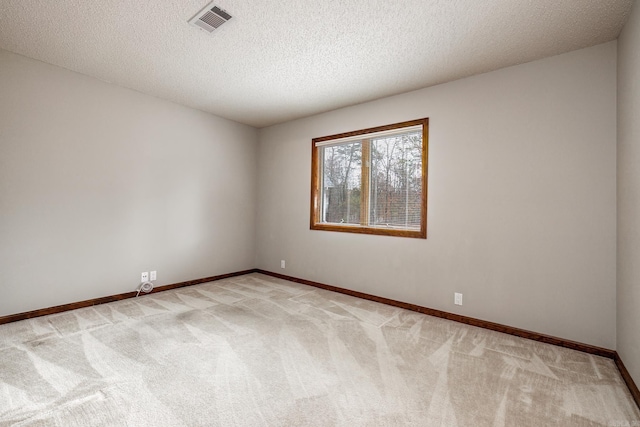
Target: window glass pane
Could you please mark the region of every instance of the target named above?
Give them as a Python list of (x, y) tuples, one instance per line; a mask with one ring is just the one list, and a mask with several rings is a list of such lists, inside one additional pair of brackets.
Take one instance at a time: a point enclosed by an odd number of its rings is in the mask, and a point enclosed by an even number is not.
[(428, 151), (428, 118), (424, 118), (312, 139), (312, 165), (310, 229), (319, 230), (416, 238), (427, 238), (426, 197), (426, 163)]
[(322, 148), (322, 215), (321, 222), (356, 224), (360, 224), (360, 214), (362, 147), (361, 141), (346, 144)]
[(371, 184), (369, 225), (379, 227), (399, 227), (411, 229), (419, 229), (421, 224), (422, 170), (422, 136), (420, 131), (371, 140)]

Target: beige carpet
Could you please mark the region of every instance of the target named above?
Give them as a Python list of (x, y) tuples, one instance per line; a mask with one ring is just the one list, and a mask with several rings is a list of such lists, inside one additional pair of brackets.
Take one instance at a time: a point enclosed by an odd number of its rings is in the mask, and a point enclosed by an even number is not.
[(570, 350), (518, 338), (256, 274), (240, 277), (0, 326), (0, 426), (407, 426), (640, 426), (640, 414), (612, 361)]

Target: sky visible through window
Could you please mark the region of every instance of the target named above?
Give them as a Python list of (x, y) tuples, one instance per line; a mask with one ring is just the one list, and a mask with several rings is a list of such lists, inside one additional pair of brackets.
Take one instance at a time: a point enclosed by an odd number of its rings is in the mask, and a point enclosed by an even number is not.
[[(399, 227), (413, 229), (420, 229), (422, 186), (422, 135), (420, 131), (412, 132), (371, 139), (369, 157), (364, 159), (369, 167), (370, 181), (368, 199), (368, 222), (371, 227)], [(323, 222), (350, 224), (361, 224), (362, 180), (363, 144), (361, 140), (323, 148)]]

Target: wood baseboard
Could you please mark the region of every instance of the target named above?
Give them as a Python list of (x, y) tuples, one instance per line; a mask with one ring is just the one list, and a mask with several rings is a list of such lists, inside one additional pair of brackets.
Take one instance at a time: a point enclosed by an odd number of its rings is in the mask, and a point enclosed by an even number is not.
[[(103, 297), (51, 307), (15, 314), (0, 317), (0, 325), (4, 324), (41, 316), (59, 313), (72, 310), (102, 304), (136, 297), (137, 292), (135, 291)], [(242, 271), (214, 276), (155, 287), (150, 293), (154, 293), (194, 285), (252, 273), (258, 271), (255, 269), (251, 269)]]
[(416, 305), (334, 286), (281, 274), (256, 268), (256, 272), (270, 276), (323, 289), (398, 307), (417, 312), (463, 323), (524, 338), (555, 345), (595, 355), (613, 359), (635, 402), (640, 409), (640, 391), (624, 365), (619, 355), (616, 351), (573, 341), (496, 323)]
[(619, 371), (637, 405), (640, 409), (640, 390), (636, 384), (628, 371), (625, 366), (618, 353), (616, 351), (615, 355), (614, 360)]
[[(559, 346), (612, 359), (614, 360), (637, 405), (640, 409), (640, 391), (616, 351), (560, 338), (483, 320), (390, 299), (321, 283), (255, 268), (252, 269), (160, 286), (154, 288), (151, 293), (159, 292), (254, 273), (259, 273), (278, 278), (319, 288), (348, 295), (381, 303), (429, 315), (529, 339)], [(14, 314), (0, 317), (0, 325), (23, 320), (121, 300), (136, 297), (137, 291), (125, 293), (72, 303), (21, 313)]]
[(260, 269), (256, 269), (258, 273), (320, 288), (397, 307), (466, 324), (500, 332), (524, 338), (568, 348), (612, 359), (615, 359), (616, 352), (612, 350), (564, 339), (492, 322), (421, 306), (377, 296), (303, 279), (293, 277)]
[(255, 272), (278, 278), (319, 288), (381, 303), (402, 308), (413, 311), (483, 328), (516, 336), (559, 346), (595, 355), (613, 359), (635, 402), (640, 409), (640, 391), (624, 365), (619, 355), (616, 351), (573, 341), (496, 323), (425, 307), (347, 289), (259, 269)]

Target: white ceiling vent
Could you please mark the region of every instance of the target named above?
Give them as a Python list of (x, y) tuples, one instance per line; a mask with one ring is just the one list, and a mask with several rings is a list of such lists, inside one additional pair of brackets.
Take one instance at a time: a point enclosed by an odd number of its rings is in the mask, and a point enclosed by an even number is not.
[(223, 24), (232, 18), (227, 12), (216, 6), (214, 6), (211, 2), (201, 10), (192, 18), (188, 21), (190, 25), (197, 27), (210, 34), (212, 33)]

